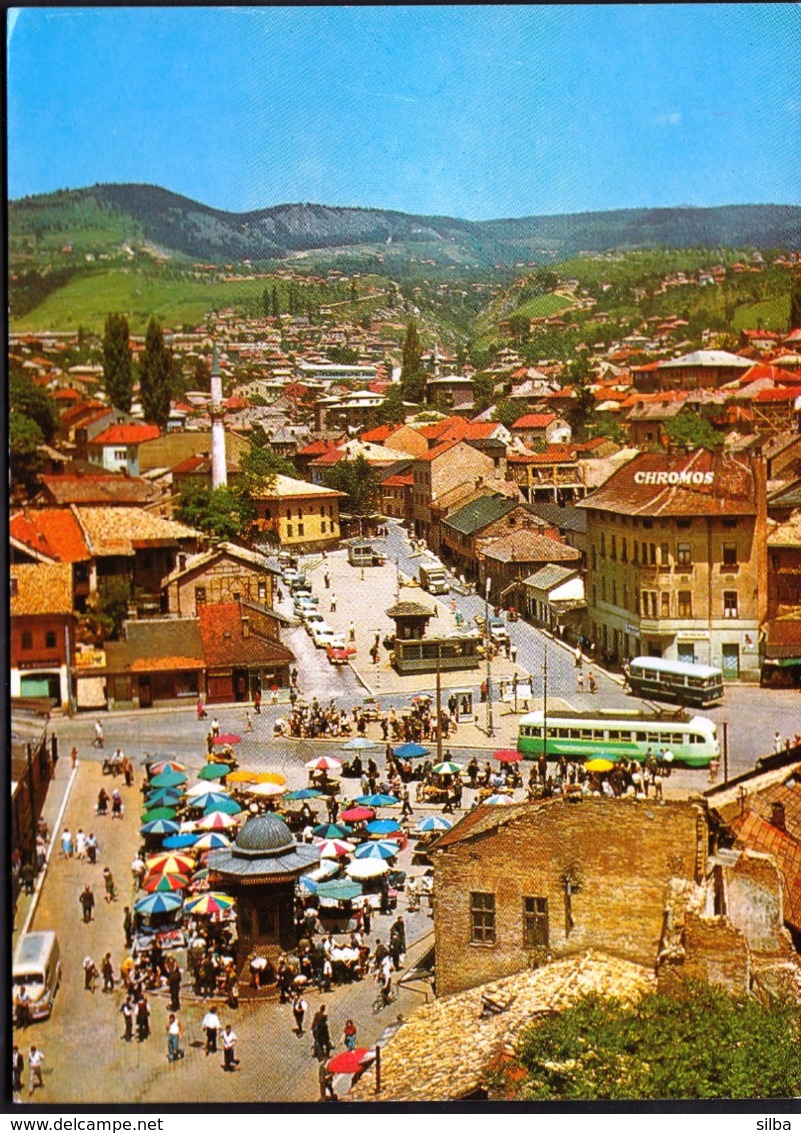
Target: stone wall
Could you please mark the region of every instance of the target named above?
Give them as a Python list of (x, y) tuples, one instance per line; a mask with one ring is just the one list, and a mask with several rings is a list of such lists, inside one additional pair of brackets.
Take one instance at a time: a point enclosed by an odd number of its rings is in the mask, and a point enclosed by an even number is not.
[(705, 982), (734, 994), (747, 994), (750, 982), (750, 962), (748, 945), (744, 935), (723, 917), (705, 918), (693, 912), (687, 912), (683, 934), (684, 956), (682, 960), (668, 959), (658, 967), (658, 989), (667, 993), (677, 991), (683, 981), (690, 980)]
[[(444, 995), (519, 971), (549, 955), (560, 956), (597, 948), (645, 965), (655, 965), (663, 925), (666, 884), (671, 877), (694, 879), (705, 874), (706, 841), (698, 822), (699, 809), (689, 802), (668, 802), (661, 806), (645, 801), (592, 798), (570, 803), (560, 799), (534, 805), (492, 830), (448, 844), (434, 853), (437, 992)], [(478, 943), (472, 940), (471, 893), (493, 894), (495, 901), (495, 943)], [(547, 946), (537, 948), (524, 943), (524, 900), (528, 897), (547, 899)]]

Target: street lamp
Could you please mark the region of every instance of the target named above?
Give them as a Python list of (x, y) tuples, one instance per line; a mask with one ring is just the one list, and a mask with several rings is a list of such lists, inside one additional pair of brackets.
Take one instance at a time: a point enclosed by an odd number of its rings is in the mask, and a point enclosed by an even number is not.
[(485, 618), (486, 652), (487, 673), (486, 677), (487, 689), (487, 736), (492, 738), (493, 734), (492, 699), (491, 670), (491, 639), (489, 622), (488, 603), (489, 594), (491, 586), (491, 577), (487, 576), (485, 583)]

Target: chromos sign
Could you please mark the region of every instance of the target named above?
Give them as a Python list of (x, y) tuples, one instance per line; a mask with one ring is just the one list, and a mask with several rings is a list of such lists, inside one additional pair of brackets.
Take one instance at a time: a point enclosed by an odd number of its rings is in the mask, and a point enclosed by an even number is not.
[(713, 471), (695, 471), (686, 470), (682, 471), (638, 471), (633, 474), (635, 483), (645, 485), (690, 485), (694, 486), (711, 485), (714, 481), (715, 475)]

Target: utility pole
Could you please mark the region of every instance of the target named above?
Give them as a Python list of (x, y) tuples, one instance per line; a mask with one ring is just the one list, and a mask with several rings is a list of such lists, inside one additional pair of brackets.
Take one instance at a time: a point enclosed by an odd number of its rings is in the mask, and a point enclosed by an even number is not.
[(437, 763), (442, 762), (442, 726), (441, 711), (441, 669), (440, 665), (441, 651), (441, 641), (437, 640), (436, 691), (436, 739)]
[(723, 757), (724, 783), (728, 782), (728, 721), (722, 721), (723, 741)]
[(485, 581), (485, 618), (486, 652), (487, 714), (487, 737), (493, 737), (492, 697), (491, 668), (491, 639), (489, 622), (488, 603), (488, 599), (491, 586), (491, 578), (488, 576)]

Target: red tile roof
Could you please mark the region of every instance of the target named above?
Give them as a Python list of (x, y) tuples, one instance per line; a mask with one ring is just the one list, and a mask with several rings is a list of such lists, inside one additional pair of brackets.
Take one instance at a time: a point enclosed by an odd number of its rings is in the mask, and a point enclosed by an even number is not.
[(11, 518), (9, 524), (9, 536), (27, 547), (56, 561), (67, 563), (86, 561), (91, 558), (81, 527), (71, 510), (62, 508), (45, 508), (19, 513)]
[(295, 660), (294, 654), (281, 643), (263, 638), (251, 632), (247, 637), (244, 633), (241, 611), (238, 602), (200, 605), (197, 611), (199, 621), (204, 660), (209, 667), (224, 667), (251, 663), (258, 664), (288, 664)]
[(755, 396), (754, 401), (758, 403), (762, 403), (773, 402), (777, 403), (794, 401), (799, 395), (798, 390), (794, 389), (777, 387), (762, 390)]
[(761, 852), (770, 853), (775, 859), (782, 876), (785, 899), (783, 912), (785, 921), (797, 929), (801, 928), (801, 842), (786, 832), (782, 831), (755, 812), (750, 810), (734, 819), (731, 824), (739, 844)]
[(511, 427), (512, 430), (533, 428), (535, 429), (544, 428), (553, 421), (557, 419), (555, 414), (551, 413), (543, 413), (539, 414), (533, 413), (524, 415), (517, 419)]
[(461, 442), (454, 439), (436, 445), (425, 453), (415, 459), (426, 462), (431, 462), (450, 450), (455, 446)]
[(396, 474), (390, 476), (383, 480), (381, 486), (396, 487), (401, 487), (413, 484), (413, 473)]
[(310, 462), (310, 467), (329, 467), (333, 466), (346, 458), (346, 452), (337, 448), (333, 448), (328, 450)]
[(94, 445), (126, 445), (137, 444), (160, 437), (161, 431), (157, 425), (137, 424), (122, 424), (111, 426), (95, 437), (90, 443)]

